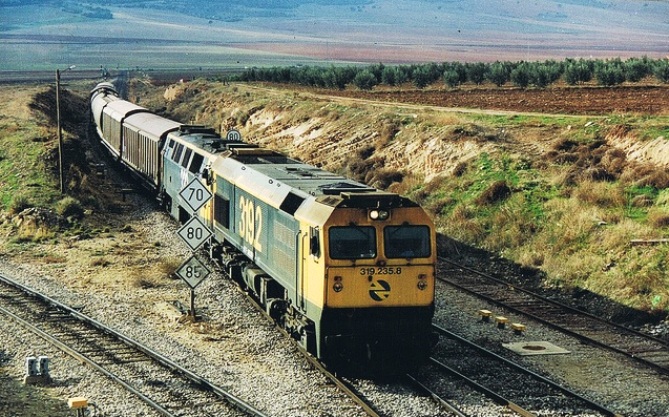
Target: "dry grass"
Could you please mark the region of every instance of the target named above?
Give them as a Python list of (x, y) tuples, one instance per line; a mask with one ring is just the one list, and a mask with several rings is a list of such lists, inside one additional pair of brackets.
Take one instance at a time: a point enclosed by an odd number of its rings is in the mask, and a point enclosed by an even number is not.
[(596, 206), (602, 208), (620, 208), (625, 206), (626, 202), (626, 198), (624, 190), (619, 184), (614, 184), (590, 180), (586, 180), (578, 183), (574, 189), (572, 196), (585, 205)]
[[(315, 159), (326, 168), (411, 197), (433, 212), (439, 231), (455, 239), (500, 254), (523, 265), (543, 268), (551, 285), (597, 289), (602, 295), (616, 299), (623, 297), (640, 306), (667, 306), (663, 298), (668, 286), (661, 279), (662, 264), (656, 260), (663, 249), (656, 247), (630, 250), (630, 239), (665, 237), (669, 226), (669, 191), (650, 192), (643, 187), (664, 185), (668, 180), (665, 172), (627, 160), (627, 154), (603, 138), (604, 126), (598, 133), (579, 127), (579, 122), (569, 122), (569, 130), (562, 121), (540, 120), (521, 116), (508, 119), (429, 110), (407, 109), (380, 110), (362, 104), (313, 100), (309, 94), (252, 90), (244, 86), (209, 87), (197, 81), (187, 98), (168, 104), (168, 110), (183, 120), (195, 119), (208, 125), (240, 128), (246, 139)], [(172, 285), (171, 276), (182, 260), (161, 258), (153, 243), (144, 241), (135, 224), (123, 214), (133, 208), (97, 195), (98, 205), (93, 211), (116, 209), (118, 222), (127, 222), (130, 227), (121, 230), (122, 223), (113, 226), (117, 236), (83, 241), (67, 239), (49, 240), (68, 252), (68, 259), (43, 257), (38, 262), (63, 272), (75, 270), (73, 264), (85, 272), (76, 285), (99, 285), (105, 288), (160, 288)], [(426, 155), (435, 158), (430, 162), (443, 171), (431, 172), (405, 167), (406, 162), (429, 160)], [(36, 245), (32, 240), (49, 239), (48, 233), (35, 231), (24, 234), (22, 248)], [(71, 186), (98, 188), (83, 170)], [(143, 105), (151, 106), (151, 95), (141, 95)], [(481, 163), (480, 155), (489, 154), (489, 166)], [(155, 102), (164, 107), (161, 88)], [(79, 196), (82, 205), (89, 208), (89, 201)], [(638, 128), (628, 124), (628, 135)], [(30, 137), (41, 137), (37, 130)], [(423, 181), (436, 175), (428, 184)], [(42, 146), (44, 142), (30, 142)]]

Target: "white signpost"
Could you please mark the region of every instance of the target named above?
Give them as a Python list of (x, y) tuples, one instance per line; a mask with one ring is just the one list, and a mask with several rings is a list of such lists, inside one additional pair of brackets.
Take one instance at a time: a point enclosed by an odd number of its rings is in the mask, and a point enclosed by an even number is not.
[(229, 141), (241, 141), (242, 139), (241, 133), (237, 130), (236, 129), (232, 129), (227, 132), (226, 136), (226, 140)]
[[(181, 190), (179, 194), (188, 207), (193, 211), (192, 217), (179, 229), (177, 233), (189, 247), (194, 252), (206, 241), (211, 238), (213, 234), (209, 228), (196, 216), (198, 210), (206, 204), (212, 197), (211, 192), (195, 177), (188, 185)], [(190, 315), (193, 320), (196, 320), (195, 309), (195, 289), (204, 279), (210, 275), (211, 271), (194, 254), (177, 269), (176, 273), (190, 288)]]
[(212, 236), (212, 233), (208, 227), (197, 217), (191, 217), (178, 231), (178, 235), (183, 239), (190, 248), (193, 251), (197, 250), (202, 244)]
[(186, 282), (192, 290), (193, 290), (209, 276), (211, 272), (198, 258), (193, 255), (189, 258), (177, 269), (176, 274)]
[(185, 187), (181, 190), (179, 194), (187, 205), (191, 208), (193, 212), (196, 212), (211, 199), (212, 195), (208, 189), (196, 178), (192, 178), (194, 179)]

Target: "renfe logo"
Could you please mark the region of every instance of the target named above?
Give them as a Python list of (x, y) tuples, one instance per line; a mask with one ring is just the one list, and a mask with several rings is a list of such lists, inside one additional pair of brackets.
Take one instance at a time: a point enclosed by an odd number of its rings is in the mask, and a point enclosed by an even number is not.
[(377, 281), (373, 281), (370, 288), (369, 293), (371, 298), (376, 301), (383, 301), (389, 297), (391, 288), (389, 283), (384, 280), (379, 280)]

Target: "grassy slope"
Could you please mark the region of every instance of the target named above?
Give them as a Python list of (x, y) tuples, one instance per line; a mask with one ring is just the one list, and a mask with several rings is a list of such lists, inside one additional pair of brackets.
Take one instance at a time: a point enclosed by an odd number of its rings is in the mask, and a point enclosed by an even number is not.
[(547, 273), (546, 287), (587, 289), (638, 309), (661, 311), (669, 308), (669, 282), (666, 263), (669, 245), (632, 245), (630, 240), (667, 238), (669, 234), (669, 180), (664, 168), (632, 161), (618, 142), (621, 135), (637, 142), (668, 134), (666, 117), (639, 117), (618, 115), (602, 118), (452, 113), (391, 106), (385, 108), (343, 101), (332, 102), (307, 94), (277, 89), (261, 90), (244, 86), (227, 87), (219, 84), (193, 83), (167, 110), (174, 118), (206, 124), (241, 128), (246, 138), (369, 183), (411, 196), (432, 211), (441, 232), (455, 239)]
[[(615, 116), (594, 120), (561, 116), (505, 116), (485, 114), (452, 113), (416, 107), (382, 106), (319, 97), (305, 92), (193, 82), (166, 107), (169, 115), (179, 120), (225, 127), (239, 127), (249, 141), (262, 143), (334, 171), (413, 197), (432, 212), (441, 233), (524, 265), (540, 268), (547, 273), (546, 286), (588, 289), (633, 307), (646, 310), (667, 310), (669, 295), (666, 268), (668, 245), (632, 246), (630, 239), (666, 238), (669, 233), (669, 183), (665, 170), (633, 162), (616, 146), (616, 137), (649, 138), (666, 133), (667, 118)], [(7, 213), (19, 192), (33, 204), (57, 207), (60, 197), (54, 172), (55, 132), (49, 118), (30, 110), (31, 97), (48, 89), (29, 88), (22, 91), (6, 88), (0, 91), (3, 97), (0, 174), (3, 212)], [(163, 89), (137, 82), (130, 97), (149, 107), (164, 108)], [(77, 188), (76, 182), (69, 181), (68, 187)], [(72, 139), (66, 128), (66, 143)], [(67, 178), (77, 178), (71, 171)]]
[(57, 155), (54, 151), (55, 128), (51, 133), (47, 128), (45, 119), (36, 118), (29, 107), (29, 98), (39, 92), (37, 88), (18, 89), (14, 87), (2, 87), (0, 93), (3, 98), (0, 107), (0, 206), (7, 211), (14, 201), (23, 198), (29, 199), (39, 205), (44, 205), (52, 201), (57, 192), (57, 178), (50, 173), (45, 164), (45, 160), (53, 160)]

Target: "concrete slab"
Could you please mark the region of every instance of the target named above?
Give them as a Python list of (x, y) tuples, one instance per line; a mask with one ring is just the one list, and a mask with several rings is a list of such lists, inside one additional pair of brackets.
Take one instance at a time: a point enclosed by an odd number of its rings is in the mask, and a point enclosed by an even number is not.
[(570, 353), (570, 352), (551, 343), (546, 341), (523, 341), (525, 342), (503, 343), (503, 347), (512, 351), (522, 356), (539, 355), (566, 354)]

